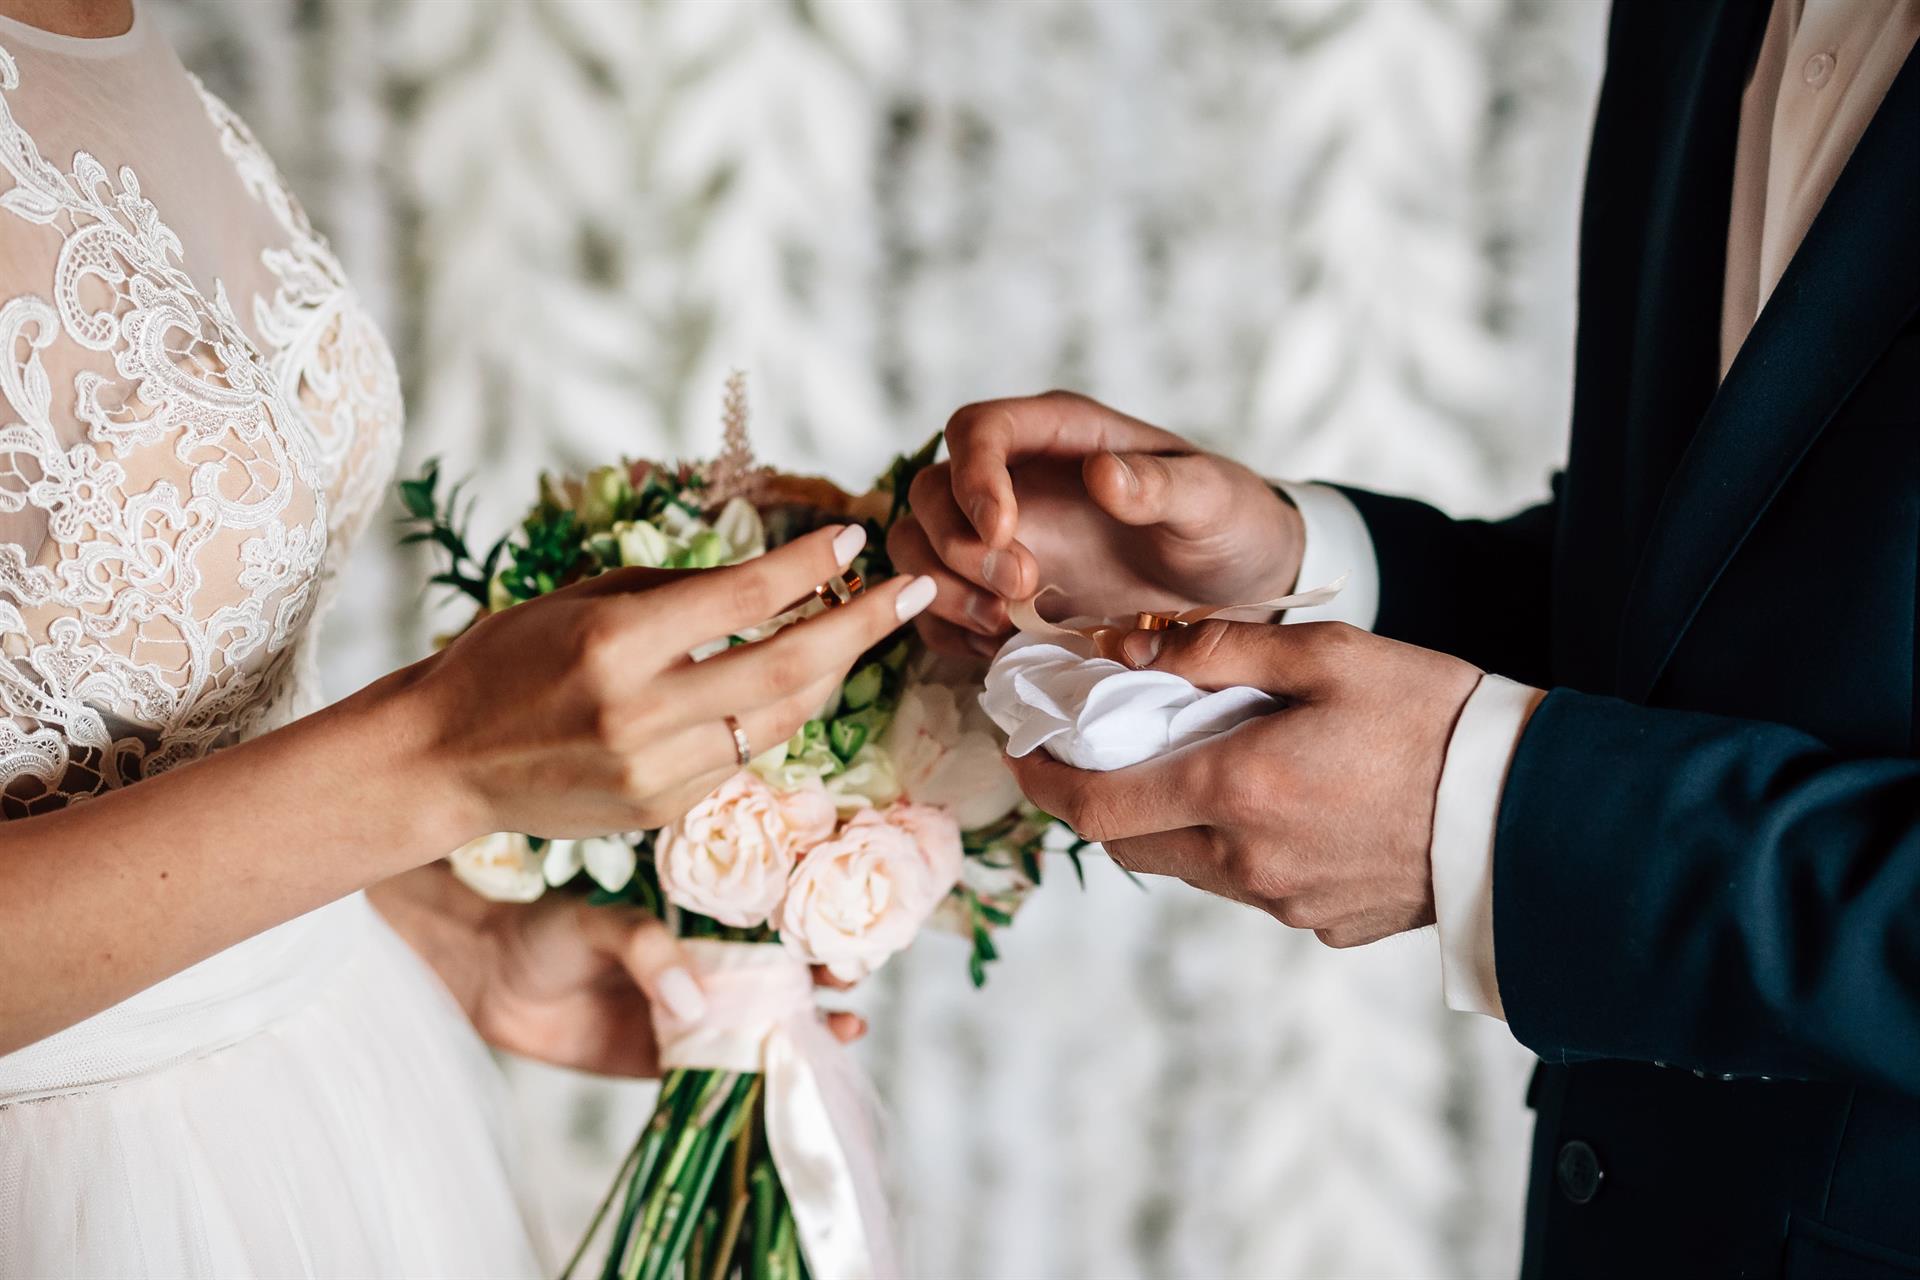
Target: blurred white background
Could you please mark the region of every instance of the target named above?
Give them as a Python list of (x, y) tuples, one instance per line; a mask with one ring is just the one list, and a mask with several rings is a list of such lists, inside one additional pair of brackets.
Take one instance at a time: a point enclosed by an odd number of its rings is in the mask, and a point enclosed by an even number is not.
[[(1331, 477), (1418, 493), (1461, 513), (1499, 512), (1538, 494), (1564, 445), (1570, 363), (1575, 205), (1605, 21), (1604, 0), (160, 0), (184, 59), (251, 121), (390, 329), (410, 397), (408, 466), (433, 453), (482, 482), (481, 529), (505, 527), (540, 468), (711, 450), (724, 371), (750, 371), (760, 449), (768, 459), (860, 483), (967, 400), (1070, 385), (1282, 475)], [(1165, 883), (1144, 894), (1098, 864), (1083, 895), (1063, 868), (1018, 924), (985, 992), (968, 989), (960, 944), (931, 939), (859, 995), (876, 1028), (863, 1053), (893, 1112), (899, 1187), (920, 1275), (936, 1278), (1508, 1275), (1516, 1262), (1528, 1059), (1497, 1023), (1444, 1012), (1430, 936), (1334, 954), (1260, 916)], [(514, 1067), (529, 1156), (557, 1243), (568, 1244), (648, 1107), (649, 1091)], [(424, 652), (432, 625), (417, 586), (426, 570), (374, 536), (327, 638), (336, 693)]]

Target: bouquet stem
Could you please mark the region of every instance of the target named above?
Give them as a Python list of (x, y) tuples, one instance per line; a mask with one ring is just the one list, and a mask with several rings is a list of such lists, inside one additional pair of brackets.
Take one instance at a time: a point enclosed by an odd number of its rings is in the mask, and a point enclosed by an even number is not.
[(612, 1190), (597, 1210), (585, 1236), (560, 1277), (570, 1280), (617, 1201), (620, 1205), (599, 1272), (599, 1280), (802, 1280), (806, 1275), (782, 1187), (761, 1136), (761, 1079), (757, 1073), (685, 1069), (668, 1072), (652, 1117), (621, 1166)]

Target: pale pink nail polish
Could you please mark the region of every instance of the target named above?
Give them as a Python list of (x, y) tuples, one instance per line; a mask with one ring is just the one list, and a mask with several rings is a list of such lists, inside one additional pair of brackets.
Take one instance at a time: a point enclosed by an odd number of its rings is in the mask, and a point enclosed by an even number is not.
[(865, 527), (860, 524), (852, 524), (843, 529), (833, 540), (833, 550), (838, 563), (843, 568), (851, 564), (854, 558), (866, 544), (867, 534)]
[(691, 973), (683, 967), (673, 967), (661, 973), (656, 982), (657, 995), (663, 1005), (677, 1019), (684, 1022), (695, 1022), (705, 1015), (707, 1004), (706, 997)]
[(936, 592), (936, 585), (931, 577), (923, 575), (917, 577), (904, 588), (896, 599), (896, 615), (901, 622), (908, 621), (926, 609), (934, 599)]

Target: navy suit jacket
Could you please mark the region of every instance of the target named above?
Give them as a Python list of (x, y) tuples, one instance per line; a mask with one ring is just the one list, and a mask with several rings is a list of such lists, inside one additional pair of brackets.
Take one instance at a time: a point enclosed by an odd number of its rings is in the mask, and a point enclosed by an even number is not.
[[(1380, 633), (1449, 652), (1551, 691), (1521, 736), (1500, 805), (1493, 885), (1497, 980), (1513, 1033), (1543, 1059), (1529, 1097), (1538, 1113), (1524, 1270), (1528, 1276), (1920, 1276), (1920, 776), (1915, 623), (1920, 608), (1920, 56), (1905, 65), (1724, 380), (1718, 381), (1719, 323), (1738, 109), (1767, 10), (1763, 0), (1617, 0), (1592, 146), (1582, 224), (1575, 402), (1569, 463), (1548, 503), (1504, 522), (1457, 522), (1410, 500), (1355, 493), (1382, 563)], [(1493, 578), (1520, 585), (1499, 609), (1454, 603), (1459, 582)]]

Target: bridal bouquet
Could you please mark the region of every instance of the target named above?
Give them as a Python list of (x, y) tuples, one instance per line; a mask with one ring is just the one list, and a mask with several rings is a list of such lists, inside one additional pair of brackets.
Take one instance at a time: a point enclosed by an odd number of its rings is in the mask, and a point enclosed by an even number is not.
[[(828, 702), (789, 740), (762, 754), (667, 829), (568, 841), (497, 832), (451, 854), (454, 874), (484, 897), (524, 902), (556, 889), (588, 891), (595, 902), (636, 904), (663, 916), (681, 937), (708, 998), (708, 1012), (692, 1025), (655, 1010), (665, 1076), (657, 1104), (565, 1275), (599, 1242), (602, 1280), (794, 1280), (889, 1276), (899, 1268), (891, 1255), (864, 1082), (815, 1014), (809, 965), (851, 982), (867, 975), (934, 922), (971, 940), (970, 977), (979, 986), (996, 954), (994, 937), (1037, 883), (1053, 820), (1024, 803), (1002, 760), (1003, 738), (977, 706), (979, 672), (946, 668), (908, 631), (866, 653)], [(435, 544), (447, 565), (433, 580), (473, 597), (480, 617), (624, 565), (696, 570), (742, 561), (827, 523), (865, 522), (870, 538), (851, 572), (804, 605), (719, 645), (751, 643), (829, 607), (890, 572), (883, 547), (914, 474), (932, 460), (939, 439), (894, 463), (872, 492), (854, 496), (823, 480), (782, 474), (754, 464), (746, 442), (744, 391), (738, 377), (727, 385), (724, 450), (712, 462), (668, 467), (644, 461), (597, 468), (578, 480), (541, 479), (539, 499), (516, 530), (479, 553), (469, 547), (458, 487), (443, 500), (436, 466), (400, 486), (417, 541)]]

